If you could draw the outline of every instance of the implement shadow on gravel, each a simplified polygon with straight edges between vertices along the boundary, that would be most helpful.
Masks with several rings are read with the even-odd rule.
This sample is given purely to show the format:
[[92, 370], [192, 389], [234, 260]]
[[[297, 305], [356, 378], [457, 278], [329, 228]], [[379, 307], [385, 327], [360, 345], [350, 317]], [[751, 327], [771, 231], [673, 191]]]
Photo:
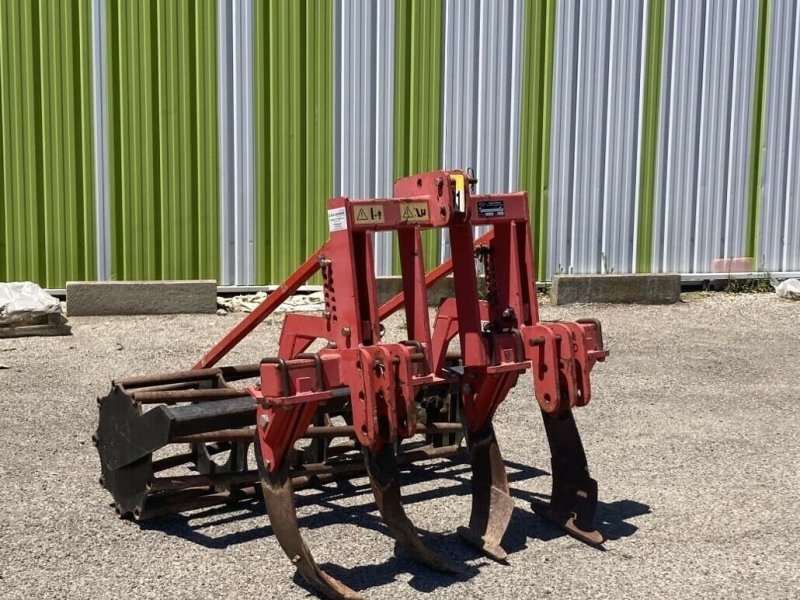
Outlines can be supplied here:
[[[537, 515], [531, 510], [515, 508], [508, 530], [503, 540], [503, 546], [510, 554], [525, 549], [529, 539], [537, 539], [545, 542], [568, 536], [565, 531]], [[596, 528], [605, 536], [607, 542], [616, 540], [633, 535], [638, 530], [637, 526], [629, 522], [630, 519], [651, 513], [649, 505], [633, 500], [620, 500], [609, 503], [599, 501], [595, 521]], [[551, 496], [512, 489], [512, 496], [522, 499], [529, 503], [534, 499], [548, 503]], [[596, 550], [605, 551], [606, 547], [601, 547]]]
[[[418, 528], [419, 533], [428, 547], [460, 566], [463, 570], [457, 575], [442, 574], [416, 562], [401, 545], [395, 544], [395, 554], [384, 563], [345, 568], [334, 564], [319, 564], [325, 571], [359, 591], [394, 582], [401, 573], [411, 573], [410, 585], [419, 592], [431, 592], [474, 577], [483, 566], [493, 564], [481, 552], [466, 543], [455, 533], [434, 533]], [[230, 546], [258, 541], [273, 536], [273, 530], [268, 523], [263, 501], [250, 501], [184, 514], [177, 514], [145, 521], [140, 524], [142, 529], [159, 531], [211, 549], [223, 549]], [[333, 482], [320, 487], [297, 491], [295, 495], [300, 531], [351, 523], [386, 535], [387, 543], [395, 542], [377, 510], [367, 478]], [[471, 470], [465, 451], [454, 459], [444, 459], [428, 465], [412, 464], [402, 468], [403, 502], [407, 507], [426, 501], [437, 502], [452, 496], [471, 496]], [[548, 541], [567, 535], [564, 531], [538, 516], [529, 508], [515, 508], [502, 546], [511, 554], [526, 548], [530, 539]], [[632, 535], [638, 528], [627, 521], [631, 518], [650, 513], [650, 506], [631, 500], [608, 503], [598, 502], [597, 525], [610, 541]], [[549, 500], [549, 496], [521, 489], [514, 484], [550, 474], [538, 468], [505, 460], [512, 497], [528, 504], [533, 500]], [[219, 527], [227, 524], [253, 521], [257, 525], [245, 531], [219, 534]], [[445, 484], [431, 489], [408, 491], [410, 486], [434, 481]], [[302, 578], [296, 574], [295, 583], [314, 594]], [[310, 507], [313, 514], [305, 514]]]

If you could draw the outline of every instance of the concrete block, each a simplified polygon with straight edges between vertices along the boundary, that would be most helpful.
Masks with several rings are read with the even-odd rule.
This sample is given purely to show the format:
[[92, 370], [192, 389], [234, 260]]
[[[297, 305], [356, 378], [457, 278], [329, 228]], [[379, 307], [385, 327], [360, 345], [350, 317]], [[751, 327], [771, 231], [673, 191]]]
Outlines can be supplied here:
[[600, 275], [557, 275], [553, 277], [551, 296], [554, 304], [584, 303], [588, 302], [609, 303], [668, 304], [677, 302], [680, 296], [681, 284], [680, 274], [668, 273], [666, 274], [622, 274]]
[[67, 315], [72, 316], [159, 314], [179, 314], [214, 313], [216, 309], [216, 298], [217, 284], [215, 280], [198, 280], [196, 281], [136, 281], [114, 282], [67, 282], [66, 294], [67, 302]]

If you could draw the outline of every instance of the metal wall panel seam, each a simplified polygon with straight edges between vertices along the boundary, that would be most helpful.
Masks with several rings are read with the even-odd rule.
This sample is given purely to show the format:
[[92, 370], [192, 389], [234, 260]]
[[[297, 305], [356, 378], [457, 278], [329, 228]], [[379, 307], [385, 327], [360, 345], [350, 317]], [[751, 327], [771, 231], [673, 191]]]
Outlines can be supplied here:
[[[334, 122], [334, 194], [352, 197], [385, 197], [392, 194], [393, 96], [394, 1], [388, 0], [366, 4], [355, 0], [338, 0], [335, 5], [334, 25], [335, 53]], [[375, 265], [378, 276], [390, 275], [392, 271], [392, 253], [394, 234], [382, 231], [374, 236]]]
[[[661, 75], [659, 109], [660, 113], [657, 152], [655, 159], [655, 181], [653, 203], [653, 233], [651, 240], [652, 264], [655, 271], [662, 272], [664, 268], [666, 241], [673, 212], [671, 202], [659, 202], [659, 198], [672, 198], [671, 194], [674, 183], [669, 177], [674, 171], [674, 164], [671, 159], [680, 153], [675, 153], [674, 146], [681, 130], [682, 122], [675, 123], [674, 116], [679, 95], [674, 92], [675, 81], [683, 72], [676, 67], [680, 60], [680, 55], [685, 52], [683, 40], [676, 47], [674, 31], [681, 24], [677, 23], [675, 3], [666, 2], [665, 11], [663, 54], [663, 64]], [[675, 135], [670, 134], [677, 127]]]
[[750, 158], [748, 182], [748, 202], [745, 222], [744, 243], [744, 251], [746, 256], [755, 257], [757, 244], [757, 237], [763, 168], [762, 164], [764, 148], [765, 116], [764, 107], [767, 95], [767, 56], [768, 40], [770, 36], [769, 25], [771, 14], [771, 0], [760, 0], [759, 5], [755, 73], [751, 119], [752, 123], [751, 128]]
[[727, 155], [728, 131], [719, 127], [720, 118], [729, 119], [729, 99], [721, 90], [728, 75], [727, 65], [720, 60], [721, 46], [725, 51], [726, 56], [730, 56], [730, 36], [729, 11], [731, 4], [724, 6], [710, 1], [706, 6], [704, 22], [705, 28], [700, 45], [702, 49], [699, 68], [698, 99], [697, 105], [699, 124], [696, 139], [696, 182], [691, 191], [695, 199], [693, 210], [686, 215], [691, 228], [692, 236], [690, 240], [688, 261], [690, 272], [710, 271], [711, 262], [716, 256], [717, 237], [720, 226], [719, 216], [724, 208], [720, 206], [725, 200], [725, 181], [720, 181], [720, 174], [724, 173], [725, 165], [719, 162]]
[[604, 201], [603, 177], [605, 168], [606, 106], [608, 99], [608, 32], [610, 17], [610, 4], [588, 3], [580, 8], [577, 26], [577, 62], [569, 83], [575, 87], [575, 139], [572, 154], [574, 158], [574, 169], [570, 183], [571, 194], [565, 196], [572, 204], [570, 224], [570, 238], [572, 242], [569, 255], [569, 267], [577, 272], [597, 272], [601, 269], [602, 229], [596, 226], [601, 220]]
[[106, 93], [107, 86], [106, 79], [105, 4], [105, 0], [92, 0], [92, 76], [94, 143], [96, 252], [97, 268], [97, 279], [106, 280], [110, 278], [110, 263], [111, 259], [108, 175], [108, 155]]
[[757, 232], [757, 262], [759, 269], [772, 272], [788, 270], [785, 258], [790, 254], [787, 250], [790, 242], [787, 229], [788, 205], [792, 196], [791, 183], [796, 164], [790, 162], [796, 142], [793, 138], [796, 128], [792, 109], [795, 103], [797, 68], [795, 61], [796, 47], [800, 42], [797, 36], [796, 25], [798, 7], [796, 3], [776, 0], [771, 3], [772, 12], [768, 47], [767, 70], [766, 124], [764, 136], [765, 149], [762, 170], [762, 193], [759, 205], [760, 217]]
[[609, 67], [608, 71], [609, 87], [606, 117], [608, 128], [605, 152], [606, 158], [603, 189], [604, 196], [600, 261], [600, 272], [630, 272], [634, 271], [635, 216], [639, 150], [641, 145], [640, 109], [644, 82], [643, 5], [637, 0], [612, 4], [609, 49]]
[[755, 258], [759, 268], [766, 269], [780, 268], [774, 263], [780, 252], [780, 238], [774, 234], [782, 230], [780, 219], [786, 169], [787, 126], [786, 103], [788, 88], [787, 47], [791, 42], [787, 24], [792, 18], [787, 14], [792, 8], [785, 3], [777, 0], [771, 4], [765, 76], [766, 80], [765, 116], [763, 161], [760, 168], [761, 189], [756, 216]]
[[[459, 2], [450, 0], [445, 3], [444, 33], [444, 87], [442, 109], [442, 165], [448, 168], [474, 168], [479, 181], [478, 188], [484, 192], [509, 191], [518, 184], [521, 57], [522, 51], [520, 30], [523, 25], [523, 2], [519, 0], [505, 0], [501, 2]], [[449, 259], [449, 239], [444, 230], [442, 236], [441, 260]], [[485, 228], [477, 228], [480, 234]]]
[[239, 24], [240, 42], [239, 63], [234, 67], [234, 71], [239, 77], [234, 83], [238, 100], [236, 105], [241, 134], [236, 145], [242, 162], [242, 171], [237, 180], [239, 198], [236, 228], [238, 245], [237, 260], [237, 280], [251, 284], [255, 283], [255, 161], [253, 74], [254, 67], [253, 44], [254, 24], [252, 0], [244, 0], [238, 5], [241, 9], [235, 12], [235, 22]]
[[576, 71], [578, 56], [578, 27], [580, 20], [580, 3], [561, 0], [557, 4], [554, 62], [552, 117], [554, 127], [551, 136], [551, 144], [548, 248], [549, 270], [551, 274], [569, 272], [572, 250], [571, 227], [573, 202], [574, 154], [576, 127], [575, 119], [576, 107], [575, 87], [570, 79]]
[[7, 204], [11, 194], [7, 186], [6, 165], [6, 156], [5, 147], [9, 145], [5, 122], [5, 109], [6, 103], [5, 96], [7, 91], [5, 57], [7, 53], [4, 44], [7, 36], [3, 34], [6, 28], [5, 21], [5, 12], [0, 6], [0, 281], [8, 281], [7, 257], [8, 257], [7, 240], [10, 236], [8, 231], [10, 221], [9, 216], [10, 208]]
[[549, 275], [547, 250], [548, 246], [548, 226], [551, 129], [556, 9], [555, 0], [543, 2], [528, 0], [525, 7], [524, 30], [524, 51], [521, 68], [522, 74], [520, 129], [519, 186], [528, 191], [531, 210], [534, 259], [537, 264], [537, 278], [546, 279]]
[[251, 0], [218, 0], [218, 46], [219, 50], [218, 73], [219, 105], [220, 217], [220, 282], [227, 285], [251, 285], [255, 283], [254, 266], [254, 169], [253, 160], [254, 150], [252, 70], [253, 66], [253, 21]]
[[526, 0], [514, 0], [509, 16], [511, 33], [510, 67], [509, 71], [510, 77], [509, 89], [510, 103], [507, 127], [506, 142], [509, 148], [507, 170], [505, 174], [506, 190], [511, 191], [519, 189], [520, 137], [522, 86], [522, 70], [524, 43], [525, 11]]
[[[442, 154], [442, 168], [454, 168], [475, 167], [475, 147], [477, 143], [477, 113], [475, 95], [475, 87], [479, 84], [474, 67], [477, 62], [480, 1], [462, 2], [447, 0], [444, 6], [443, 59]], [[442, 231], [441, 235], [439, 259], [444, 262], [450, 255], [449, 231]], [[464, 67], [464, 63], [469, 63], [469, 71]]]
[[219, 284], [228, 285], [236, 281], [235, 183], [234, 166], [236, 150], [233, 139], [235, 126], [233, 104], [234, 87], [233, 82], [233, 46], [232, 17], [233, 1], [217, 0], [217, 28], [218, 61], [217, 69], [219, 97], [218, 102], [219, 167], [220, 203], [220, 271]]
[[641, 144], [639, 153], [638, 200], [636, 212], [636, 223], [635, 272], [650, 272], [653, 268], [653, 210], [656, 182], [656, 165], [659, 136], [659, 124], [663, 57], [667, 54], [664, 45], [664, 24], [665, 0], [649, 0], [647, 7], [647, 38], [645, 60], [644, 91], [642, 101]]
[[[395, 28], [395, 20], [396, 8], [394, 0], [385, 0], [377, 3], [376, 42], [376, 58], [377, 68], [375, 80], [376, 92], [376, 104], [374, 120], [376, 131], [374, 151], [376, 158], [375, 186], [376, 194], [391, 194], [392, 188], [394, 133], [393, 119], [395, 92], [394, 88], [395, 76], [394, 70]], [[394, 235], [390, 233], [382, 233], [376, 236], [376, 264], [378, 274], [383, 276], [392, 274], [392, 258], [394, 243]]]
[[657, 171], [660, 175], [655, 197], [656, 230], [660, 235], [653, 236], [659, 271], [691, 272], [693, 221], [697, 199], [698, 136], [702, 125], [699, 107], [702, 102], [701, 75], [703, 40], [705, 32], [705, 5], [698, 3], [669, 2], [668, 31], [672, 37], [669, 80], [662, 92], [666, 97], [665, 110], [668, 104], [668, 116], [662, 117], [662, 133], [664, 137], [657, 161]]
[[[479, 177], [479, 188], [486, 193], [496, 191], [509, 191], [518, 184], [511, 176], [516, 171], [519, 160], [518, 131], [520, 99], [519, 95], [520, 87], [521, 37], [518, 30], [523, 26], [523, 2], [509, 0], [505, 2], [485, 2], [480, 3], [479, 50], [479, 73], [477, 91], [478, 104], [476, 157], [475, 167]], [[469, 76], [469, 71], [465, 70], [464, 77]]]
[[721, 257], [726, 258], [744, 255], [745, 216], [747, 203], [747, 179], [752, 122], [751, 113], [751, 106], [754, 95], [753, 86], [756, 40], [756, 32], [758, 28], [758, 19], [757, 0], [746, 0], [735, 3], [735, 41], [732, 59], [732, 73], [730, 127], [733, 137], [729, 148], [728, 165], [727, 197]]
[[699, 164], [691, 272], [708, 272], [713, 259], [742, 255], [743, 218], [747, 199], [746, 184], [747, 162], [750, 139], [749, 101], [752, 94], [756, 15], [754, 2], [740, 1], [736, 3], [712, 3], [708, 5], [700, 111], [702, 116], [698, 153]]
[[800, 87], [800, 10], [795, 10], [794, 43], [793, 72], [792, 88], [789, 105], [790, 115], [790, 124], [788, 133], [789, 147], [787, 155], [787, 163], [790, 167], [787, 173], [784, 222], [784, 244], [781, 271], [789, 271], [800, 268], [800, 169], [790, 166], [800, 164]]

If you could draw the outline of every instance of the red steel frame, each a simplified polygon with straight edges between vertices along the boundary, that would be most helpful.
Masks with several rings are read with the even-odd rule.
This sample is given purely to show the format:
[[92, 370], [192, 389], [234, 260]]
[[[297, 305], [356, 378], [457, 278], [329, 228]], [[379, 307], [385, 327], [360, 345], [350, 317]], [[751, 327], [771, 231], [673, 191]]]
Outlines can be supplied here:
[[[321, 404], [349, 397], [357, 440], [372, 451], [379, 451], [388, 441], [413, 435], [416, 429], [414, 401], [421, 389], [460, 380], [468, 432], [479, 432], [490, 423], [495, 411], [524, 371], [532, 368], [535, 396], [543, 412], [554, 415], [589, 402], [591, 395], [589, 373], [596, 362], [606, 357], [598, 321], [542, 322], [539, 317], [527, 194], [523, 192], [486, 195], [470, 195], [468, 175], [461, 171], [435, 171], [397, 180], [392, 198], [372, 199], [331, 198], [328, 202], [330, 239], [197, 363], [194, 368], [211, 367], [314, 274], [321, 270], [324, 282], [325, 310], [322, 316], [286, 314], [277, 357], [261, 362], [261, 383], [250, 391], [258, 403], [258, 438], [266, 470], [278, 471], [294, 443], [305, 433]], [[397, 231], [403, 292], [379, 307], [373, 264], [373, 232]], [[425, 273], [420, 231], [436, 227], [449, 229], [453, 259]], [[427, 287], [452, 272], [456, 295], [441, 302], [432, 330], [428, 314]], [[383, 344], [381, 320], [401, 307], [405, 308], [409, 342]], [[450, 342], [458, 334], [464, 370], [447, 370], [443, 363]], [[484, 262], [487, 285], [487, 300], [480, 300], [474, 256]], [[326, 348], [314, 354], [303, 353], [319, 337], [329, 341]], [[478, 225], [491, 225], [493, 230], [475, 240], [474, 229]]]

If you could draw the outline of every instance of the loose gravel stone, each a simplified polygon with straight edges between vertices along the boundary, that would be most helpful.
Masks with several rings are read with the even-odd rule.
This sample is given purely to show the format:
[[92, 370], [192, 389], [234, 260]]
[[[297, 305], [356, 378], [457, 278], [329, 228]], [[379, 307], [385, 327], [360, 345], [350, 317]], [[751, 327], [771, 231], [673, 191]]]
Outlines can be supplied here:
[[[579, 544], [531, 513], [529, 500], [549, 495], [549, 453], [528, 377], [523, 378], [499, 411], [495, 422], [517, 506], [504, 544], [511, 553], [507, 567], [485, 559], [460, 541], [454, 530], [469, 519], [470, 475], [466, 457], [414, 467], [403, 475], [406, 509], [432, 548], [465, 567], [461, 577], [444, 576], [412, 562], [404, 549], [396, 548], [378, 514], [364, 478], [299, 492], [298, 513], [308, 542], [321, 566], [371, 598], [797, 598], [800, 593], [800, 468], [800, 304], [772, 295], [692, 295], [673, 306], [578, 305], [541, 308], [546, 320], [593, 316], [601, 319], [611, 357], [593, 370], [594, 401], [576, 413], [593, 474], [600, 486], [599, 524], [609, 537], [604, 553]], [[0, 428], [5, 444], [0, 460], [0, 598], [309, 598], [272, 535], [264, 509], [256, 503], [138, 523], [116, 518], [107, 493], [98, 485], [99, 463], [91, 439], [98, 418], [95, 397], [106, 394], [112, 377], [186, 368], [240, 319], [235, 315], [71, 318], [72, 337], [0, 340], [0, 357], [9, 368], [0, 371]], [[230, 355], [228, 362], [250, 362], [273, 353], [283, 317], [275, 316]], [[403, 319], [395, 316], [389, 323], [390, 333], [399, 338]]]

